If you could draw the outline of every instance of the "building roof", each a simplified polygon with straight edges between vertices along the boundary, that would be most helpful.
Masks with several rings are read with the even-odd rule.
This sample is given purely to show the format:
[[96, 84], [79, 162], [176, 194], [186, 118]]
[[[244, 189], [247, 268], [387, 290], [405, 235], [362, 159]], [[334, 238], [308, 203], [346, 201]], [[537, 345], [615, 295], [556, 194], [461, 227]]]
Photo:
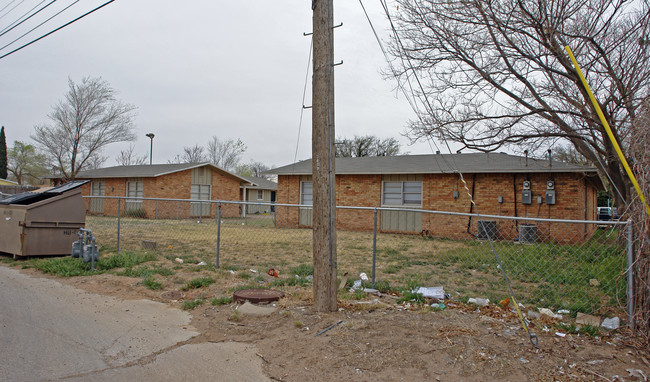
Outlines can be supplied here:
[[270, 190], [275, 191], [277, 190], [277, 183], [273, 181], [269, 180], [265, 178], [253, 177], [248, 177], [244, 176], [244, 178], [248, 180], [252, 185], [246, 188], [251, 189]]
[[109, 167], [91, 170], [82, 171], [77, 174], [76, 179], [120, 178], [144, 178], [157, 177], [173, 173], [201, 167], [208, 166], [216, 170], [239, 180], [243, 182], [250, 183], [247, 179], [222, 169], [210, 163], [204, 163], [163, 164], [142, 165], [120, 166]]
[[[428, 174], [463, 173], [546, 173], [555, 172], [592, 173], [596, 176], [596, 169], [591, 167], [555, 161], [551, 163], [547, 160], [532, 159], [503, 153], [462, 153], [458, 154], [408, 155], [402, 156], [335, 158], [335, 174]], [[268, 174], [287, 175], [312, 175], [312, 161], [309, 159], [267, 171]]]

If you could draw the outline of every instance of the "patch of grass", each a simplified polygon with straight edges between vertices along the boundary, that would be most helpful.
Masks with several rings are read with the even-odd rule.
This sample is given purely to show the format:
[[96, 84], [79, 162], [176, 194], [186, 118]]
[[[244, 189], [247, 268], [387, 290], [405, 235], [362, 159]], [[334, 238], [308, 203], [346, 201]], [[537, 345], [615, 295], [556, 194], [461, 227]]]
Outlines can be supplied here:
[[302, 287], [307, 286], [312, 284], [313, 283], [309, 280], [301, 277], [300, 278], [294, 277], [291, 277], [287, 278], [280, 278], [273, 280], [270, 284], [270, 285], [275, 287], [282, 286], [300, 286]]
[[600, 335], [600, 331], [599, 327], [590, 325], [589, 324], [585, 324], [578, 329], [578, 333], [584, 335], [588, 335], [594, 337], [598, 336]]
[[127, 252], [126, 251], [109, 257], [100, 257], [99, 261], [95, 262], [95, 271], [91, 270], [91, 263], [84, 263], [81, 259], [69, 257], [61, 257], [30, 260], [29, 264], [44, 273], [50, 274], [62, 277], [84, 276], [102, 273], [108, 270], [116, 268], [129, 268], [142, 263], [155, 260], [155, 256], [151, 254]]
[[217, 281], [215, 279], [208, 277], [200, 277], [191, 280], [187, 282], [184, 286], [179, 289], [184, 290], [196, 289], [208, 286]]
[[425, 299], [421, 293], [416, 293], [411, 290], [407, 290], [403, 292], [403, 296], [398, 298], [395, 302], [402, 303], [413, 303], [419, 305], [423, 304], [425, 303]]
[[241, 271], [237, 273], [237, 275], [238, 277], [244, 280], [248, 280], [252, 278], [253, 277], [251, 273], [248, 271]]
[[153, 276], [149, 276], [145, 278], [144, 278], [142, 282], [142, 285], [151, 290], [156, 290], [161, 289], [163, 284], [162, 283], [155, 280]]
[[303, 277], [310, 276], [308, 275], [313, 275], [313, 265], [305, 264], [301, 264], [297, 266], [290, 268], [290, 273], [293, 275], [297, 275]]
[[200, 297], [195, 299], [190, 300], [186, 300], [182, 303], [181, 308], [181, 309], [186, 310], [191, 310], [205, 303], [205, 299]]
[[156, 260], [156, 255], [149, 253], [137, 253], [131, 252], [123, 251], [118, 254], [105, 258], [100, 257], [99, 262], [95, 264], [98, 268], [107, 270], [117, 268], [130, 268], [143, 263], [151, 261]]
[[210, 303], [215, 306], [219, 306], [231, 304], [233, 300], [232, 296], [223, 296], [225, 297], [214, 298], [210, 300]]
[[304, 324], [302, 323], [304, 322], [298, 321], [294, 321], [294, 327], [298, 328], [302, 328]]
[[122, 271], [115, 274], [119, 276], [136, 277], [147, 277], [156, 274], [163, 276], [170, 276], [176, 273], [172, 270], [164, 267], [156, 266], [155, 267], [141, 266], [142, 267], [130, 268], [126, 268]]

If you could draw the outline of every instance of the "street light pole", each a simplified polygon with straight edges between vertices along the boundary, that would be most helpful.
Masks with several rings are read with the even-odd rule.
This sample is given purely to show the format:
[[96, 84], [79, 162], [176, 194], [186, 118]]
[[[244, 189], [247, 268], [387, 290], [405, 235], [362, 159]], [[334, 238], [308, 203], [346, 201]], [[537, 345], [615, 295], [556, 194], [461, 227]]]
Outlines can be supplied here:
[[145, 135], [150, 138], [151, 143], [150, 144], [150, 165], [152, 165], [152, 155], [153, 143], [154, 133], [149, 133]]

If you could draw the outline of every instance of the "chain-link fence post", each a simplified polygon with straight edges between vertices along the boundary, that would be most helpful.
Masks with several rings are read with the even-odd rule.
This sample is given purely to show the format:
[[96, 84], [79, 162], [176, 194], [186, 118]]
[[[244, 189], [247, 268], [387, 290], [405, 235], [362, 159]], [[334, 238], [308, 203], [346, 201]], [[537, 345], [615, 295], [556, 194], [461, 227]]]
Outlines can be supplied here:
[[217, 208], [217, 234], [216, 255], [216, 269], [220, 268], [220, 238], [221, 216], [221, 203], [218, 203]]
[[373, 237], [373, 249], [372, 254], [373, 258], [372, 263], [372, 287], [374, 290], [375, 286], [375, 282], [376, 260], [376, 252], [377, 230], [377, 218], [378, 212], [376, 207], [374, 210]]
[[634, 276], [633, 272], [634, 260], [634, 234], [632, 221], [629, 219], [626, 229], [626, 237], [627, 277], [627, 303], [628, 327], [632, 329], [635, 327], [634, 322]]
[[118, 202], [117, 221], [117, 252], [119, 255], [120, 251], [120, 226], [121, 218], [120, 220], [121, 210], [121, 199], [122, 198], [118, 197]]
[[158, 200], [154, 201], [156, 202], [155, 205], [155, 219], [158, 219]]

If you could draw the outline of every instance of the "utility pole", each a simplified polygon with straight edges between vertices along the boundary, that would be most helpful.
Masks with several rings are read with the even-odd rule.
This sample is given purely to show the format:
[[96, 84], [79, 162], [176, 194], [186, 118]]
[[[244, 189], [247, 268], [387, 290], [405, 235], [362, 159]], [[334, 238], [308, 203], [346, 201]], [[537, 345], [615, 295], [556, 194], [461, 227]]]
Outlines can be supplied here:
[[335, 150], [334, 143], [334, 81], [333, 42], [333, 0], [312, 0], [313, 20], [312, 138], [312, 170], [313, 192], [313, 261], [314, 269], [313, 290], [314, 304], [317, 311], [325, 312], [337, 310], [337, 263], [336, 240], [335, 182], [334, 159]]

